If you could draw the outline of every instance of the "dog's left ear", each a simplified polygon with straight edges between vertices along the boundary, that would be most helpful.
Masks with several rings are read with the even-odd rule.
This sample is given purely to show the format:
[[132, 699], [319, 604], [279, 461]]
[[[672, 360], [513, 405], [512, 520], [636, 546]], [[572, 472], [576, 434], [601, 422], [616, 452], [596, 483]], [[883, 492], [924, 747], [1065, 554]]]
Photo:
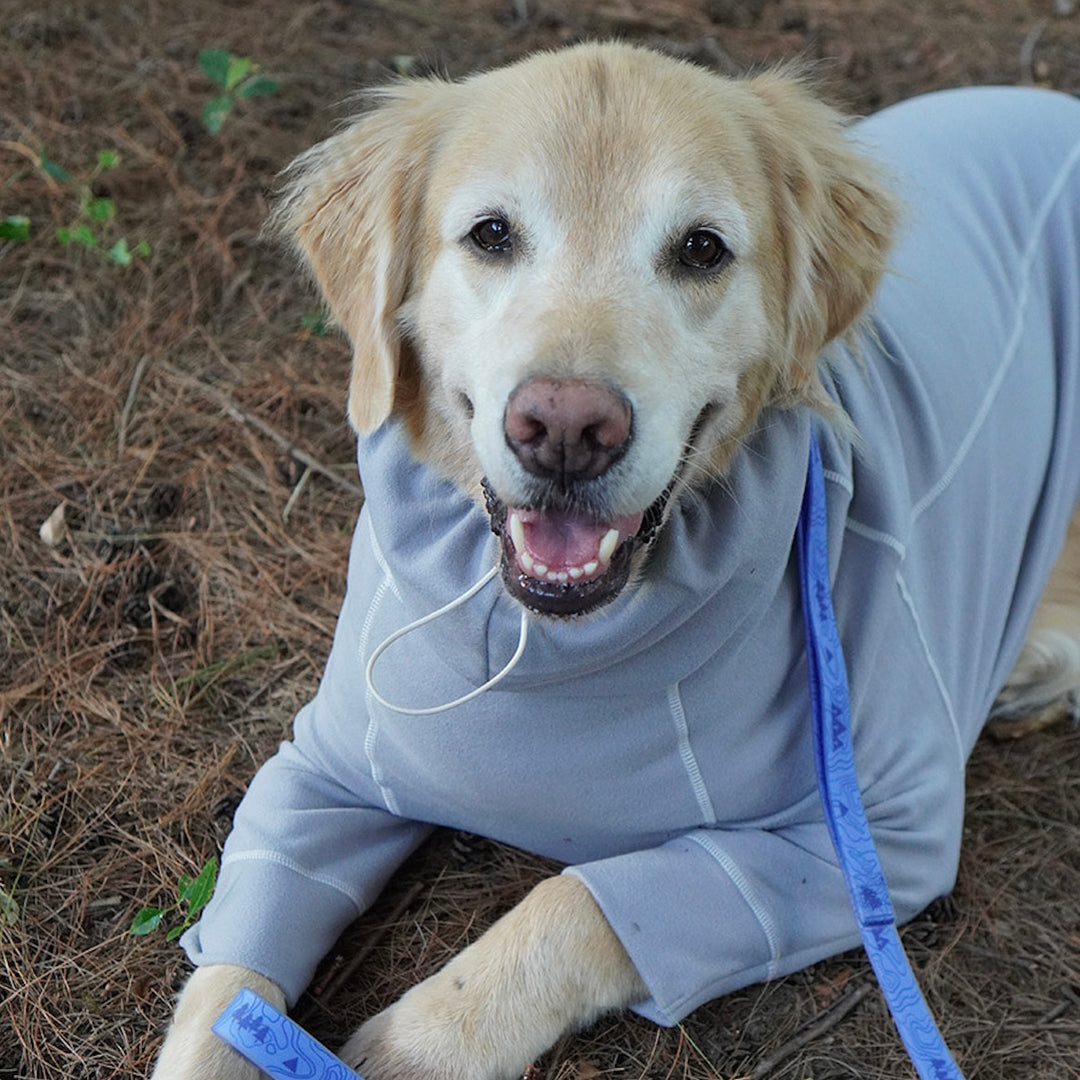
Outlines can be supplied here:
[[348, 412], [354, 429], [369, 434], [393, 412], [401, 381], [402, 342], [398, 316], [409, 290], [417, 254], [423, 250], [419, 234], [428, 165], [451, 84], [433, 78], [404, 81], [373, 93], [376, 106], [339, 133], [302, 155], [287, 171], [289, 181], [269, 225], [295, 247], [317, 281], [334, 318], [351, 339], [353, 353]]
[[773, 196], [776, 237], [783, 259], [781, 313], [786, 320], [785, 337], [787, 371], [780, 374], [787, 393], [798, 399], [820, 401], [820, 386], [816, 373], [819, 354], [829, 342], [849, 331], [866, 308], [882, 276], [899, 218], [898, 202], [886, 182], [880, 167], [851, 140], [843, 115], [817, 99], [800, 76], [777, 72], [754, 77], [745, 83], [765, 107], [757, 140], [768, 175], [775, 178]]

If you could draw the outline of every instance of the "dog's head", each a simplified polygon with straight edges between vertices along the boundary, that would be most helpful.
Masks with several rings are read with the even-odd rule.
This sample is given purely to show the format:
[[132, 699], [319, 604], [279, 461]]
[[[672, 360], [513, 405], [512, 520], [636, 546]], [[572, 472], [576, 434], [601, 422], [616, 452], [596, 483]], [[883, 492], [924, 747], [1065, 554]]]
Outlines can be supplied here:
[[396, 411], [406, 419], [416, 454], [485, 502], [501, 541], [503, 581], [521, 603], [546, 614], [574, 614], [594, 609], [618, 594], [637, 571], [673, 500], [693, 484], [720, 475], [763, 409], [772, 405], [828, 408], [816, 367], [823, 346], [852, 327], [879, 281], [895, 220], [895, 207], [875, 168], [845, 137], [843, 121], [794, 78], [775, 73], [735, 82], [645, 50], [616, 45], [589, 45], [547, 54], [455, 84], [433, 79], [402, 83], [379, 92], [375, 109], [300, 159], [277, 217], [298, 247], [354, 347], [348, 414], [358, 431], [370, 432]]

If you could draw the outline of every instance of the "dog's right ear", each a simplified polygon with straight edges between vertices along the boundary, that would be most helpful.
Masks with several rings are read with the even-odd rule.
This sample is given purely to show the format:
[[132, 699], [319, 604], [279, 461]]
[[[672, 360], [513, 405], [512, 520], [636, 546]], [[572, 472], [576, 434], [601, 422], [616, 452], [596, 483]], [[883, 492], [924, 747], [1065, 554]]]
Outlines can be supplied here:
[[270, 225], [297, 249], [318, 283], [334, 319], [346, 332], [354, 348], [347, 409], [355, 430], [369, 434], [393, 412], [401, 365], [401, 334], [397, 316], [409, 289], [415, 253], [420, 249], [420, 218], [431, 150], [450, 84], [434, 78], [400, 83], [375, 92], [376, 106], [340, 132], [302, 155], [287, 170], [288, 183]]

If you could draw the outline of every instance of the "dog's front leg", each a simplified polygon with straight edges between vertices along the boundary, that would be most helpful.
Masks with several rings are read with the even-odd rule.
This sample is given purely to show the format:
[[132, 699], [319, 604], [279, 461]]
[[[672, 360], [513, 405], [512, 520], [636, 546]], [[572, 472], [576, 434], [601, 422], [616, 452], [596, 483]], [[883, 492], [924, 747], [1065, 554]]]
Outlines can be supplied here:
[[350, 1039], [340, 1054], [368, 1080], [505, 1080], [521, 1076], [525, 1068], [564, 1033], [587, 1024], [605, 1012], [645, 999], [647, 991], [631, 962], [585, 886], [575, 877], [565, 875], [544, 880], [527, 898], [439, 972], [405, 994], [399, 1001], [364, 1024]]
[[243, 967], [228, 965], [210, 965], [196, 969], [180, 996], [173, 1019], [150, 1080], [258, 1080], [262, 1073], [248, 1063], [230, 1046], [213, 1034], [210, 1027], [240, 989], [248, 987], [282, 1011], [285, 1007], [284, 994], [268, 979]]

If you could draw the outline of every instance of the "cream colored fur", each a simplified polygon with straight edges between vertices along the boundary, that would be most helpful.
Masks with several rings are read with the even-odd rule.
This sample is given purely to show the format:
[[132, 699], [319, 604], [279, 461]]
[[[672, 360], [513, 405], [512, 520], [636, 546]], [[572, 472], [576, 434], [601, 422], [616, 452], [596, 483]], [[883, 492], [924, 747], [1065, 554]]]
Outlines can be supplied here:
[[279, 1009], [284, 1009], [284, 995], [272, 982], [259, 974], [237, 966], [214, 965], [198, 968], [192, 975], [179, 998], [170, 1029], [152, 1075], [152, 1080], [258, 1080], [262, 1074], [210, 1032], [210, 1027], [233, 997], [243, 988], [250, 988]]
[[1079, 513], [1071, 523], [1065, 545], [1048, 582], [1021, 654], [995, 706], [995, 715], [1006, 719], [993, 725], [996, 734], [1016, 737], [1037, 730], [1066, 716], [1080, 721], [1080, 517]]
[[[369, 432], [396, 410], [408, 420], [416, 454], [476, 496], [482, 472], [511, 500], [523, 477], [502, 436], [502, 418], [511, 389], [535, 373], [616, 383], [635, 405], [635, 436], [612, 512], [641, 510], [663, 490], [687, 455], [680, 483], [689, 486], [722, 471], [760, 410], [770, 404], [824, 406], [816, 365], [823, 348], [858, 320], [882, 273], [897, 213], [877, 170], [846, 139], [841, 118], [782, 72], [734, 82], [643, 50], [608, 44], [552, 53], [454, 85], [438, 80], [405, 82], [378, 93], [374, 110], [297, 161], [275, 224], [298, 250], [354, 345], [348, 412], [357, 430]], [[343, 1050], [369, 1080], [508, 1080], [567, 1031], [644, 996], [645, 988], [588, 892], [574, 877], [560, 876], [545, 883], [449, 965], [361, 1027]], [[281, 999], [261, 977], [227, 966], [197, 970], [183, 995], [157, 1068], [155, 1080], [240, 1080], [253, 1074], [209, 1033], [209, 1024], [240, 984]], [[727, 271], [707, 281], [678, 278], [666, 261], [674, 237], [703, 223], [718, 227], [736, 256]], [[463, 241], [479, 218], [496, 210], [520, 221], [530, 256], [506, 267], [479, 260]], [[1045, 678], [1045, 633], [1039, 630], [1011, 690], [1028, 693]], [[1053, 687], [1080, 684], [1080, 675], [1058, 648], [1052, 668], [1071, 672]], [[1077, 597], [1070, 597], [1067, 637], [1075, 648]]]

